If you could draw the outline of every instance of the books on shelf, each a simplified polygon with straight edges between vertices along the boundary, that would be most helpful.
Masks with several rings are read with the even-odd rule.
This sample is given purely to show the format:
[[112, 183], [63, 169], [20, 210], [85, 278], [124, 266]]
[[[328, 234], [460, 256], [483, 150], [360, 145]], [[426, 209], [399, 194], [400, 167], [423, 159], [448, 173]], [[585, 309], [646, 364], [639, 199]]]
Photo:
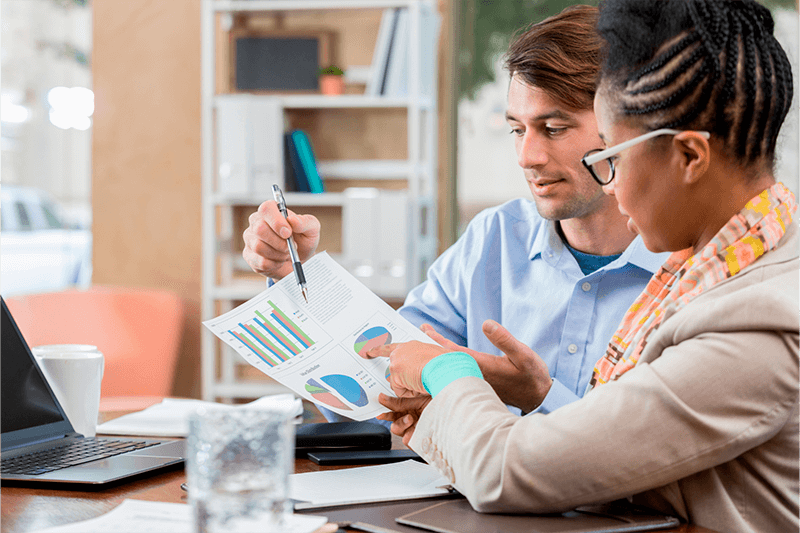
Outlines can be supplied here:
[[370, 96], [380, 96], [386, 74], [393, 34], [396, 24], [397, 13], [400, 8], [384, 9], [382, 15], [372, 60], [370, 77], [365, 88], [365, 95]]
[[324, 185], [317, 168], [316, 160], [310, 140], [307, 134], [301, 130], [293, 130], [284, 134], [286, 155], [286, 176], [287, 190], [302, 192], [320, 193], [324, 192]]
[[410, 215], [409, 211], [408, 192], [404, 190], [391, 190], [372, 188], [352, 187], [345, 189], [342, 214], [342, 253], [341, 264], [360, 281], [370, 289], [384, 297], [401, 298], [405, 297], [407, 290], [407, 240]]
[[[408, 8], [393, 8], [384, 10], [380, 24], [372, 61], [370, 78], [367, 84], [365, 94], [369, 96], [384, 96], [395, 97], [408, 95], [409, 60], [411, 29], [410, 13]], [[422, 95], [430, 95], [433, 89], [436, 70], [437, 45], [441, 21], [439, 13], [434, 10], [422, 9], [420, 20], [420, 87]]]
[[273, 183], [283, 186], [284, 169], [283, 164], [283, 146], [281, 139], [283, 128], [283, 115], [281, 107], [277, 99], [248, 95], [219, 95], [216, 100], [216, 128], [218, 187], [220, 193], [231, 196], [255, 194], [268, 194]]

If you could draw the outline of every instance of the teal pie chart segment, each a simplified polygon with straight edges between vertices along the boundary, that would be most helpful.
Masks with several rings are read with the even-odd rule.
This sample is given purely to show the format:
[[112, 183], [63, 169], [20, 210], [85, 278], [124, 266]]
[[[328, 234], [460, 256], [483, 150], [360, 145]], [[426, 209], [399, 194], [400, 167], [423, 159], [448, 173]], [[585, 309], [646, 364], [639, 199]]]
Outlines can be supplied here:
[[335, 374], [322, 377], [321, 380], [329, 386], [334, 389], [343, 397], [348, 401], [358, 407], [362, 407], [368, 404], [369, 401], [366, 393], [356, 380], [349, 376], [343, 375]]

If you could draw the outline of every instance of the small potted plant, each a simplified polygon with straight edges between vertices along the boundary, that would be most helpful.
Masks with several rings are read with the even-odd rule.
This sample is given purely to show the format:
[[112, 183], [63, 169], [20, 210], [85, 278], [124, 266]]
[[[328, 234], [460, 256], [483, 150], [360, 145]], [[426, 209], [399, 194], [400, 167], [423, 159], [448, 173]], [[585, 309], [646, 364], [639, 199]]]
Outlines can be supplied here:
[[329, 95], [340, 95], [344, 93], [344, 71], [340, 68], [334, 65], [320, 68], [319, 75], [320, 90], [322, 94]]

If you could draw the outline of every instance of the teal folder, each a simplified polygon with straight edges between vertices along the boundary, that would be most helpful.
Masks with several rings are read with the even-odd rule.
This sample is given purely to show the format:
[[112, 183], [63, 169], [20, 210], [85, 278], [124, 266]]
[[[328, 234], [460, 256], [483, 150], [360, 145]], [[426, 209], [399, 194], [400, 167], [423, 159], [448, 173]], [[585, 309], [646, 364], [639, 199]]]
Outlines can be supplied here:
[[298, 192], [303, 192], [320, 193], [324, 192], [324, 188], [322, 179], [319, 175], [313, 150], [310, 140], [305, 132], [301, 130], [293, 130], [288, 134], [287, 145], [295, 180], [295, 187]]

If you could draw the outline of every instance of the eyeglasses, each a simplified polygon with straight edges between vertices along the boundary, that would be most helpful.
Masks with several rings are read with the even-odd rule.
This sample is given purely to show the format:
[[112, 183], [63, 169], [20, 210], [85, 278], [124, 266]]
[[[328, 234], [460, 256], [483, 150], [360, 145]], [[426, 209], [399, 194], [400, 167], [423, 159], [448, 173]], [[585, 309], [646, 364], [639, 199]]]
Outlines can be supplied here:
[[[669, 129], [659, 129], [641, 135], [612, 147], [605, 149], [593, 149], [586, 153], [582, 160], [583, 165], [587, 168], [595, 180], [601, 185], [607, 185], [614, 179], [615, 173], [614, 161], [610, 158], [626, 149], [641, 143], [652, 138], [663, 135], [676, 135], [683, 132], [681, 130]], [[708, 140], [710, 137], [710, 133], [705, 131], [699, 131], [698, 133]]]

